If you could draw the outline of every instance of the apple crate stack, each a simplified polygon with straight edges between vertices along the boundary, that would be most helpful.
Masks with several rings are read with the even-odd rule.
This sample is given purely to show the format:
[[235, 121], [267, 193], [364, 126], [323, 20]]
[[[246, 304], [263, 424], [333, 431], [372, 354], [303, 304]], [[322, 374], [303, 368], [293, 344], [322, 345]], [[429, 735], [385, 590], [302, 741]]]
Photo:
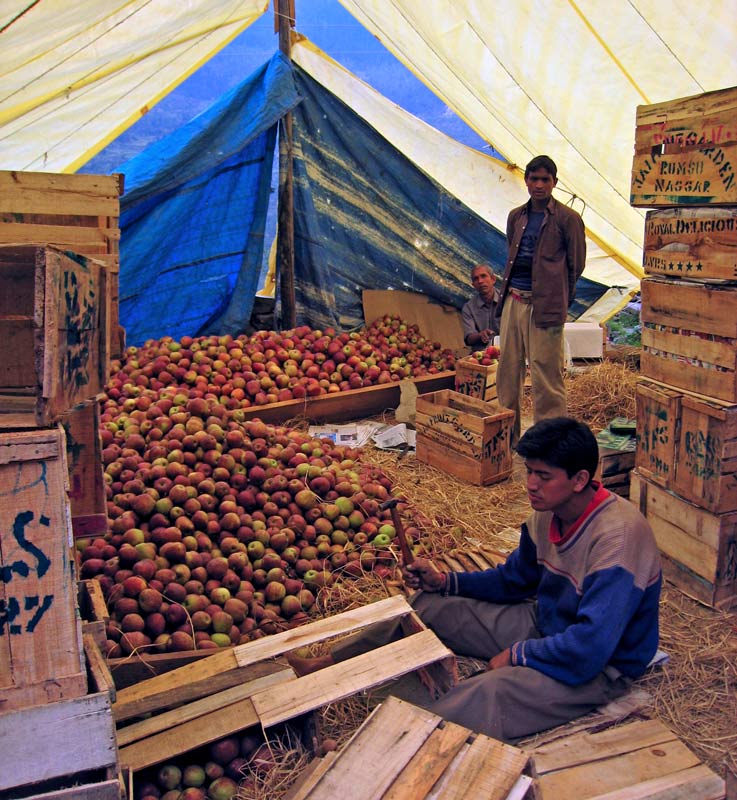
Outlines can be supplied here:
[[728, 608], [737, 604], [737, 256], [737, 87], [638, 108], [631, 190], [631, 205], [654, 208], [646, 213], [642, 288], [642, 377], [636, 389], [638, 443], [631, 498], [649, 518], [664, 558], [664, 575], [681, 590], [709, 606]]
[[120, 196], [123, 192], [123, 175], [104, 176], [100, 175], [70, 174], [0, 170], [0, 245], [23, 245], [52, 243], [61, 249], [92, 258], [106, 266], [108, 274], [107, 318], [112, 336], [110, 358], [122, 357], [121, 341], [117, 335], [118, 325], [119, 230]]
[[[112, 709], [113, 683], [107, 679], [100, 653], [92, 639], [83, 635], [79, 611], [73, 547], [73, 507], [69, 496], [87, 499], [83, 474], [100, 470], [98, 506], [104, 513], [104, 490], [96, 447], [96, 427], [83, 422], [98, 412], [95, 397], [101, 390], [108, 372], [107, 271], [104, 265], [49, 245], [0, 245], [0, 549], [0, 793], [3, 797], [86, 798], [119, 798], [121, 793]], [[89, 461], [83, 470], [79, 455], [87, 448]], [[42, 752], [32, 743], [44, 741]]]

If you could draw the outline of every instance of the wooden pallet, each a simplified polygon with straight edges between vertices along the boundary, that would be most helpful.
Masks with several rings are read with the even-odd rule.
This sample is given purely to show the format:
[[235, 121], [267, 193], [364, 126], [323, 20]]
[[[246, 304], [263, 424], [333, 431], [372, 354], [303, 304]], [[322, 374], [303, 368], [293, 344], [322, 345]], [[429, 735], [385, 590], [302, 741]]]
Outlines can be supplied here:
[[[135, 772], [212, 741], [256, 725], [266, 728], [295, 719], [320, 707], [374, 687], [405, 674], [426, 668], [425, 680], [433, 683], [439, 691], [449, 688], [455, 678], [453, 654], [419, 620], [403, 597], [397, 596], [220, 652], [209, 657], [119, 691], [112, 711], [119, 725], [117, 732], [121, 763]], [[298, 678], [286, 664], [273, 661], [289, 651], [359, 630], [372, 623], [399, 618], [408, 634], [404, 638], [317, 672]], [[154, 715], [123, 727], [120, 723], [150, 713]]]
[[328, 800], [348, 794], [352, 800], [389, 800], [434, 798], [446, 800], [466, 798], [483, 798], [487, 800], [505, 800], [519, 780], [529, 758], [523, 751], [453, 723], [445, 722], [437, 715], [393, 697], [389, 698], [376, 708], [350, 740], [340, 751], [313, 762], [287, 796], [287, 800]]
[[599, 732], [582, 731], [542, 745], [532, 751], [532, 766], [536, 800], [558, 800], [563, 797], [579, 800], [662, 800], [723, 800], [725, 796], [725, 782], [699, 760], [675, 735], [658, 720], [643, 720], [609, 728]]

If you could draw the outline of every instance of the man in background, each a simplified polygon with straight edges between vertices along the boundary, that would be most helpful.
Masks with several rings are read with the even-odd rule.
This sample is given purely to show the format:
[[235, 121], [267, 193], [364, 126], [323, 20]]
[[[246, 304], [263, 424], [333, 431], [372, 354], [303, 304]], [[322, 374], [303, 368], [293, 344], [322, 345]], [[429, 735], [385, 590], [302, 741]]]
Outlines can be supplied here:
[[557, 167], [551, 158], [542, 154], [529, 161], [525, 171], [525, 181], [531, 200], [510, 212], [507, 224], [508, 255], [497, 312], [500, 316], [500, 354], [497, 375], [499, 405], [516, 411], [513, 444], [520, 438], [520, 402], [528, 362], [530, 370], [534, 422], [566, 414], [567, 406], [564, 378], [564, 326], [569, 308], [575, 296], [576, 283], [585, 267], [585, 231], [583, 221], [578, 213], [554, 199], [551, 194], [557, 183]]
[[477, 294], [464, 304], [462, 311], [462, 322], [465, 344], [470, 347], [479, 349], [491, 343], [499, 331], [496, 317], [497, 303], [499, 299], [499, 294], [495, 288], [496, 276], [490, 266], [485, 264], [479, 264], [474, 266], [471, 273], [472, 284]]

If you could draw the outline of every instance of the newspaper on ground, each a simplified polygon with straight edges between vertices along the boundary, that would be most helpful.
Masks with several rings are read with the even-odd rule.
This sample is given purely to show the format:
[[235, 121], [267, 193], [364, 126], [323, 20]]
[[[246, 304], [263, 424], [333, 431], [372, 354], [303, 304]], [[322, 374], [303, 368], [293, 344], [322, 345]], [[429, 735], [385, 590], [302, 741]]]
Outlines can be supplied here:
[[361, 447], [369, 441], [377, 430], [388, 427], [384, 424], [373, 420], [361, 423], [310, 426], [308, 433], [315, 438], [326, 438], [331, 440], [337, 445], [352, 447]]

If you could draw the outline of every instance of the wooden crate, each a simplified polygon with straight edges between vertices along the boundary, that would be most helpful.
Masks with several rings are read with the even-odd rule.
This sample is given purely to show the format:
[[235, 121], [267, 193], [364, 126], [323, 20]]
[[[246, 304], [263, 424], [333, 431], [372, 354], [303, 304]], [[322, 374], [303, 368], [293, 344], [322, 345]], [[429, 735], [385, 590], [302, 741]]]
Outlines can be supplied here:
[[0, 427], [13, 429], [51, 425], [66, 411], [80, 401], [96, 396], [103, 390], [109, 371], [108, 324], [105, 299], [107, 290], [105, 267], [93, 260], [67, 253], [53, 246], [0, 247]]
[[74, 699], [66, 699], [0, 715], [0, 795], [6, 800], [18, 798], [41, 800], [121, 800], [120, 773], [111, 704], [113, 695], [111, 679], [98, 649], [90, 637], [85, 638], [85, 650], [90, 677], [90, 693]]
[[68, 463], [70, 475], [70, 489], [69, 493], [73, 533], [75, 538], [105, 534], [108, 529], [108, 524], [101, 441], [99, 435], [100, 413], [98, 399], [91, 399], [78, 404], [68, 411], [63, 413], [60, 420], [65, 430]]
[[559, 800], [566, 797], [581, 800], [615, 800], [676, 799], [722, 800], [726, 797], [724, 780], [705, 765], [675, 735], [658, 720], [641, 720], [599, 731], [585, 731], [562, 737], [533, 749], [531, 762], [536, 800]]
[[678, 495], [651, 482], [634, 470], [631, 476], [631, 501], [637, 505], [652, 527], [663, 561], [663, 575], [684, 593], [709, 606], [727, 609], [737, 605], [737, 513], [714, 514], [691, 503]]
[[629, 498], [630, 474], [635, 465], [635, 450], [619, 450], [614, 448], [604, 447], [599, 445], [599, 464], [596, 477], [609, 491]]
[[643, 376], [679, 388], [732, 403], [737, 401], [737, 288], [657, 278], [645, 278], [641, 284], [642, 304], [641, 308], [642, 336], [641, 372]]
[[471, 356], [456, 361], [455, 368], [455, 391], [459, 393], [480, 399], [486, 402], [493, 402], [498, 400], [496, 381], [496, 376], [498, 364], [483, 365]]
[[646, 216], [643, 263], [645, 273], [664, 277], [704, 281], [737, 281], [737, 208], [705, 207], [701, 208], [666, 208], [648, 212]]
[[394, 697], [390, 697], [375, 709], [342, 749], [312, 763], [287, 795], [287, 800], [331, 800], [344, 794], [348, 786], [351, 800], [374, 800], [378, 798], [411, 798], [415, 800], [426, 798], [506, 798], [521, 780], [527, 785], [522, 773], [530, 757], [523, 751], [453, 723], [445, 722], [435, 714]]
[[123, 192], [123, 175], [60, 174], [10, 171], [0, 171], [0, 244], [54, 244], [65, 250], [91, 257], [105, 264], [110, 275], [109, 286], [110, 309], [108, 314], [111, 332], [111, 358], [118, 358], [123, 354], [117, 346], [118, 338], [115, 334], [119, 323], [118, 297], [120, 196]]
[[632, 169], [630, 202], [634, 206], [653, 206], [737, 204], [737, 87], [726, 89], [644, 106], [638, 106], [636, 117], [635, 150]]
[[67, 495], [68, 481], [63, 430], [59, 428], [25, 432], [4, 433], [0, 438], [0, 572], [0, 713], [84, 695], [87, 689], [73, 562], [71, 527]]
[[714, 513], [737, 512], [737, 405], [697, 397], [684, 393], [681, 402], [681, 421], [676, 454], [676, 469], [673, 490], [685, 499]]
[[512, 471], [511, 437], [515, 412], [501, 408], [498, 404], [486, 402], [449, 390], [442, 390], [418, 396], [416, 403], [416, 452], [418, 460], [473, 484], [486, 485], [498, 482], [508, 477]]
[[[152, 715], [119, 728], [117, 733], [121, 763], [136, 772], [182, 753], [254, 725], [266, 729], [413, 671], [422, 669], [429, 685], [440, 690], [448, 689], [455, 678], [453, 654], [420, 621], [403, 596], [397, 596], [218, 652], [209, 657], [119, 691], [112, 711], [117, 723]], [[404, 638], [298, 679], [286, 663], [273, 660], [292, 650], [360, 630], [373, 623], [399, 618], [408, 633]]]
[[651, 381], [639, 380], [635, 388], [637, 444], [635, 459], [635, 465], [644, 476], [666, 488], [670, 488], [674, 479], [676, 467], [675, 453], [680, 429], [680, 407], [683, 391]]

